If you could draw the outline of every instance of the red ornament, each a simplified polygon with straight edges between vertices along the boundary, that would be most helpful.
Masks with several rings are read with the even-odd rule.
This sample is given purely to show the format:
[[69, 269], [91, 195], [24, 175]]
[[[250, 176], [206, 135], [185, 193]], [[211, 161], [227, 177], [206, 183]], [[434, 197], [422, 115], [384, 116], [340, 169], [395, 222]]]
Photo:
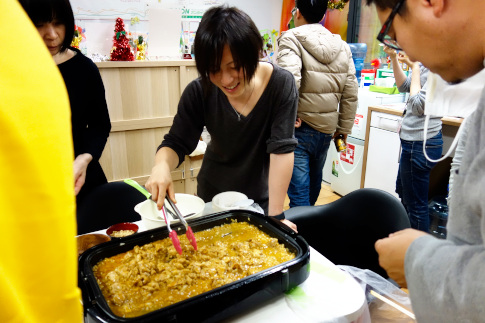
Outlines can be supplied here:
[[373, 67], [375, 76], [373, 77], [376, 78], [377, 74], [377, 70], [380, 66], [381, 63], [379, 59], [377, 58], [371, 60], [371, 64]]
[[129, 44], [128, 38], [126, 37], [126, 33], [123, 20], [121, 18], [117, 18], [115, 26], [115, 34], [113, 38], [113, 48], [111, 52], [111, 61], [134, 61], [135, 57], [133, 53]]
[[372, 65], [374, 69], [378, 69], [380, 67], [380, 63], [381, 63], [379, 59], [376, 58], [371, 60], [371, 65]]

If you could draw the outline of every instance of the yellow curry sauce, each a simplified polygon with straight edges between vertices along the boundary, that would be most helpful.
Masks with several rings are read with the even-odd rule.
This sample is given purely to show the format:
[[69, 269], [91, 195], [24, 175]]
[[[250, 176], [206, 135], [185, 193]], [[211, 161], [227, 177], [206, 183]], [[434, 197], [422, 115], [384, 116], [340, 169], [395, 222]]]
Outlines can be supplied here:
[[131, 250], [103, 260], [93, 267], [94, 274], [105, 298], [114, 314], [123, 317], [136, 317], [211, 290], [295, 258], [295, 254], [292, 253], [275, 239], [263, 232], [253, 225], [246, 222], [234, 222], [195, 233], [199, 251], [194, 250], [184, 234], [179, 236], [183, 251], [182, 256], [177, 253], [169, 238], [149, 243], [142, 246], [136, 246]]

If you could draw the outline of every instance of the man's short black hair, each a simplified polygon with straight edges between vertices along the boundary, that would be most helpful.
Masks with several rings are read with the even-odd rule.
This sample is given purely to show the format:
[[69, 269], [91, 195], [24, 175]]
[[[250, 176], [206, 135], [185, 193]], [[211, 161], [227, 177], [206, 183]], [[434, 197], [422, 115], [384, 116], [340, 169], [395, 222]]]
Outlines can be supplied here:
[[300, 12], [308, 23], [317, 23], [321, 21], [326, 13], [328, 4], [328, 0], [296, 0], [295, 3], [296, 8], [298, 8]]
[[262, 54], [263, 45], [263, 41], [260, 33], [253, 21], [246, 13], [234, 7], [223, 6], [212, 7], [204, 13], [203, 17], [197, 30], [194, 42], [194, 52], [197, 69], [202, 79], [203, 85], [207, 89], [210, 83], [210, 73], [219, 72], [224, 46], [228, 45], [232, 55], [236, 69], [242, 68], [244, 74], [244, 78], [249, 82], [253, 77], [258, 66], [259, 60]]
[[371, 5], [374, 4], [380, 9], [391, 9], [395, 7], [396, 5], [400, 0], [365, 0], [367, 1], [367, 5]]
[[[392, 9], [397, 5], [400, 0], [366, 0], [368, 6], [375, 4], [378, 9], [383, 10], [388, 9]], [[407, 11], [407, 6], [405, 1], [398, 12], [399, 15], [403, 16], [405, 15]]]
[[64, 39], [61, 47], [61, 51], [65, 51], [71, 44], [74, 34], [74, 15], [69, 0], [18, 0], [34, 24], [35, 25], [43, 23], [49, 23], [55, 19], [64, 25], [66, 30]]

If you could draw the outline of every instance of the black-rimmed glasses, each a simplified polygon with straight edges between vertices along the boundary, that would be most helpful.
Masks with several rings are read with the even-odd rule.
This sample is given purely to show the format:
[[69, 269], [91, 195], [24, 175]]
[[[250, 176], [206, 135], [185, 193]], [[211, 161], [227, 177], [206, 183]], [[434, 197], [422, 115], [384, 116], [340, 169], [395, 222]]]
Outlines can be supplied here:
[[401, 8], [405, 1], [406, 0], [400, 0], [393, 9], [391, 13], [383, 25], [376, 39], [383, 43], [387, 46], [389, 47], [397, 50], [401, 50], [401, 48], [398, 44], [397, 41], [389, 36], [388, 33], [392, 24], [394, 18]]

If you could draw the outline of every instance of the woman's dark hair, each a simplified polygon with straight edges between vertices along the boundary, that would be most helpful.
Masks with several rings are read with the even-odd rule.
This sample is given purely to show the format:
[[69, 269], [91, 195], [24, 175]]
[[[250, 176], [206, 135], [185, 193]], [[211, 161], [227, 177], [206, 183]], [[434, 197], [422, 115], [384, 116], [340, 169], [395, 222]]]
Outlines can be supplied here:
[[64, 39], [61, 47], [61, 51], [65, 51], [70, 45], [72, 41], [74, 33], [74, 15], [69, 0], [18, 0], [30, 18], [34, 25], [51, 22], [55, 19], [64, 25], [66, 30]]
[[194, 44], [194, 52], [197, 69], [201, 77], [203, 86], [206, 91], [210, 85], [210, 74], [219, 71], [224, 47], [227, 43], [231, 52], [234, 62], [236, 68], [242, 68], [245, 80], [249, 82], [253, 77], [258, 66], [258, 63], [262, 53], [263, 41], [258, 29], [254, 23], [248, 15], [242, 11], [234, 7], [229, 7], [225, 5], [211, 8], [205, 12], [196, 33]]
[[300, 12], [308, 23], [316, 23], [320, 22], [323, 18], [327, 10], [328, 4], [328, 0], [295, 0], [295, 7], [299, 9]]

